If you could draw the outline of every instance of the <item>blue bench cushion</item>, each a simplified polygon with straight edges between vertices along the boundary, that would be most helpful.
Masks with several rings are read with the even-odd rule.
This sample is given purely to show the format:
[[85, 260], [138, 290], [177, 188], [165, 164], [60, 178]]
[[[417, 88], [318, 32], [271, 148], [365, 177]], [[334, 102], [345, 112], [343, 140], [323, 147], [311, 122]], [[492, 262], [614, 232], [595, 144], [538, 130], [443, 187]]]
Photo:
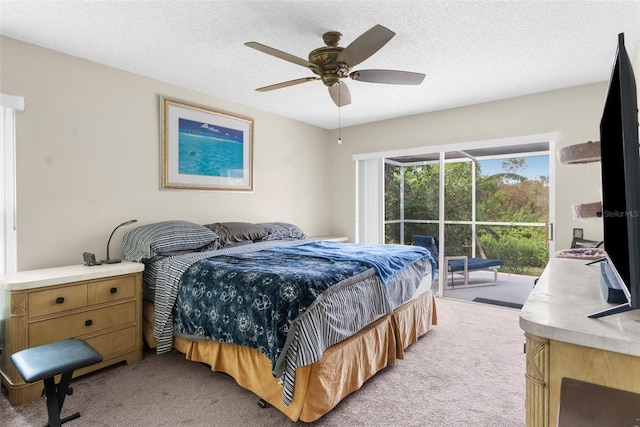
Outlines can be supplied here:
[[[469, 271], [481, 269], [487, 269], [493, 267], [501, 266], [505, 263], [501, 260], [495, 259], [473, 258], [468, 258], [468, 269]], [[464, 260], [449, 260], [449, 270], [453, 272], [462, 271], [464, 270]]]
[[79, 339], [68, 339], [65, 340], [26, 349], [15, 353], [11, 355], [11, 359], [15, 367], [26, 382], [30, 383], [44, 379], [51, 378], [59, 374], [70, 372], [83, 367], [92, 365], [103, 360], [102, 356], [94, 349], [90, 345]]
[[[414, 235], [414, 244], [420, 246], [424, 247], [429, 250], [437, 264], [438, 260], [438, 239], [431, 236], [423, 235]], [[495, 267], [504, 265], [503, 261], [498, 259], [468, 258], [468, 271], [487, 269], [491, 267]], [[449, 271], [455, 272], [464, 270], [464, 260], [449, 260]]]

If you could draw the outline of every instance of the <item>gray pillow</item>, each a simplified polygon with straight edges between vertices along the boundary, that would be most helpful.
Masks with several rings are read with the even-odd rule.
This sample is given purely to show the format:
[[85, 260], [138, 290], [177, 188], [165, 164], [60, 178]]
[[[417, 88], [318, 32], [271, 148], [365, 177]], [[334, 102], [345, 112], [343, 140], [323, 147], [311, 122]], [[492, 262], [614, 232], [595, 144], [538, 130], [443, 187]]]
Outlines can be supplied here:
[[125, 233], [123, 240], [123, 249], [127, 260], [139, 262], [143, 259], [148, 259], [160, 254], [186, 250], [194, 250], [210, 244], [220, 238], [213, 231], [201, 225], [181, 220], [172, 220], [145, 225], [138, 227]]
[[297, 226], [289, 223], [283, 222], [270, 222], [264, 223], [257, 224], [267, 229], [268, 234], [263, 240], [301, 240], [306, 238], [306, 234]]
[[224, 222], [204, 225], [218, 235], [222, 246], [226, 246], [235, 243], [247, 241], [258, 241], [262, 240], [267, 236], [268, 232], [266, 228], [259, 225], [245, 222]]

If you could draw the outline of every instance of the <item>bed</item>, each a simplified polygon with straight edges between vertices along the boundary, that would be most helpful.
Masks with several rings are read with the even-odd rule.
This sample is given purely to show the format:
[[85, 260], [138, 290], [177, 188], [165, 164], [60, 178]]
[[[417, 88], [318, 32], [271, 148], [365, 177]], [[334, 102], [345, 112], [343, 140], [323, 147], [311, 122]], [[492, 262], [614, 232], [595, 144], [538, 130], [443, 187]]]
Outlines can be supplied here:
[[430, 287], [434, 261], [426, 248], [398, 245], [362, 245], [309, 240], [297, 226], [285, 223], [216, 223], [203, 226], [184, 221], [166, 221], [136, 228], [125, 234], [123, 245], [126, 259], [145, 263], [144, 282], [144, 334], [147, 344], [161, 353], [175, 349], [185, 354], [187, 359], [208, 364], [212, 370], [230, 374], [239, 385], [253, 392], [265, 403], [277, 408], [294, 421], [313, 422], [331, 410], [346, 396], [356, 390], [377, 372], [403, 358], [404, 350], [437, 323], [436, 309]]

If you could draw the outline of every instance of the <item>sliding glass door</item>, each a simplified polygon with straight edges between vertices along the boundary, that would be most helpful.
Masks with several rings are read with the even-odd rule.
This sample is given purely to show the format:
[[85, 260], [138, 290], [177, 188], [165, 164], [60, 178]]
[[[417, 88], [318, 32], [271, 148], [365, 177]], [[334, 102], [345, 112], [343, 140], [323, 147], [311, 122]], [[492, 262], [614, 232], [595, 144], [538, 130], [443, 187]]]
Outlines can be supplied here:
[[[384, 193], [385, 243], [414, 244], [414, 235], [432, 236], [439, 239], [439, 249], [443, 256], [465, 256], [469, 258], [489, 258], [503, 260], [502, 272], [513, 274], [538, 275], [545, 266], [549, 255], [548, 225], [550, 221], [549, 192], [549, 152], [529, 152], [479, 156], [462, 151], [426, 155], [416, 162], [416, 157], [385, 159]], [[474, 285], [471, 277], [465, 284], [463, 275], [448, 275], [439, 281], [438, 292], [443, 295], [461, 285]]]

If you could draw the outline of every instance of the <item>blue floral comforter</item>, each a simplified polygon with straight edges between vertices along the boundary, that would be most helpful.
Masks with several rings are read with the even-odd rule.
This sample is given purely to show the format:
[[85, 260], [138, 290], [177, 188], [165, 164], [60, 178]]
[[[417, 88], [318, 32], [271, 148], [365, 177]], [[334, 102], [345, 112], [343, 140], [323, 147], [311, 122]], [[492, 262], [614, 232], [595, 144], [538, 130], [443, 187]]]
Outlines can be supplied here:
[[220, 256], [199, 261], [188, 269], [182, 276], [177, 298], [174, 320], [174, 333], [193, 339], [209, 339], [256, 348], [271, 360], [273, 371], [286, 340], [290, 324], [312, 304], [319, 295], [333, 285], [365, 271], [369, 268], [366, 263], [349, 260], [335, 260], [279, 252], [272, 249], [257, 252]]

